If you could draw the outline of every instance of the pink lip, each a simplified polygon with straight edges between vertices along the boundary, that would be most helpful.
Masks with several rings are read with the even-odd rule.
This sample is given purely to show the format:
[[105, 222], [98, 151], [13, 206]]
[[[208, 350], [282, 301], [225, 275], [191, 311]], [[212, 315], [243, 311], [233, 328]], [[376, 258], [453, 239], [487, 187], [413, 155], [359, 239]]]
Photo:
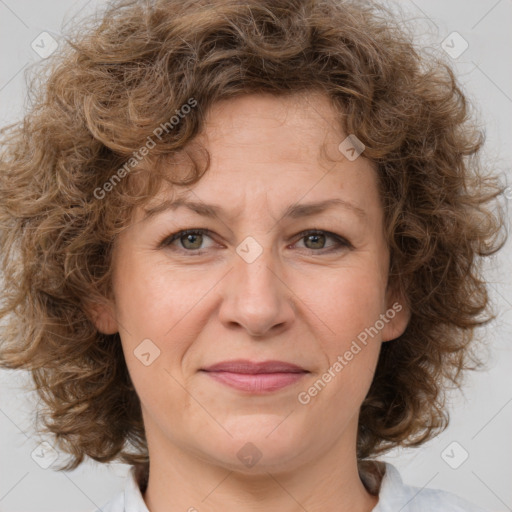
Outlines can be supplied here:
[[302, 368], [293, 364], [280, 361], [273, 361], [253, 362], [246, 360], [235, 360], [218, 363], [201, 370], [214, 379], [233, 388], [254, 393], [274, 391], [295, 383], [304, 376], [308, 372]]

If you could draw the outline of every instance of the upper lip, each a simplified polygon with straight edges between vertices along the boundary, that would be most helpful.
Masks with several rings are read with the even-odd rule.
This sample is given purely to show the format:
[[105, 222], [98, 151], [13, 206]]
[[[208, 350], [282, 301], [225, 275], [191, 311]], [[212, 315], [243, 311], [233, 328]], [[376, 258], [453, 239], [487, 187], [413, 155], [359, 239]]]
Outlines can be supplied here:
[[271, 360], [259, 362], [255, 362], [248, 360], [239, 359], [237, 360], [225, 361], [217, 363], [201, 369], [205, 371], [222, 371], [234, 373], [252, 374], [273, 373], [300, 373], [308, 371], [303, 368], [294, 364], [282, 361], [275, 360]]

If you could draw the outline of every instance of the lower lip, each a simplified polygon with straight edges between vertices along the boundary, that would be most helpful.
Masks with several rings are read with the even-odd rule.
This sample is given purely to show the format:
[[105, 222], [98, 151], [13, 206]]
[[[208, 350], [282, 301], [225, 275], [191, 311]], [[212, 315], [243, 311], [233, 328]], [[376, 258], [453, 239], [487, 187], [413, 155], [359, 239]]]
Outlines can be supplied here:
[[276, 373], [248, 374], [236, 373], [221, 371], [206, 372], [212, 378], [226, 385], [239, 390], [255, 393], [269, 392], [278, 390], [295, 383], [304, 376], [307, 372], [295, 373]]

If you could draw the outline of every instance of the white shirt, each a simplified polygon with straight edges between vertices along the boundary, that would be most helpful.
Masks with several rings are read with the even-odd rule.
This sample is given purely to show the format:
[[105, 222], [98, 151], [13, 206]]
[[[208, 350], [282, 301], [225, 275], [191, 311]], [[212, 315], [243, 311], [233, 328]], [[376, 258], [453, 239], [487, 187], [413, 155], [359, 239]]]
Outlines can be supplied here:
[[[379, 502], [371, 512], [485, 512], [484, 510], [451, 493], [440, 490], [414, 487], [404, 484], [397, 469], [389, 463], [385, 463], [385, 473], [382, 479], [379, 494]], [[124, 490], [96, 512], [148, 512], [132, 468]]]

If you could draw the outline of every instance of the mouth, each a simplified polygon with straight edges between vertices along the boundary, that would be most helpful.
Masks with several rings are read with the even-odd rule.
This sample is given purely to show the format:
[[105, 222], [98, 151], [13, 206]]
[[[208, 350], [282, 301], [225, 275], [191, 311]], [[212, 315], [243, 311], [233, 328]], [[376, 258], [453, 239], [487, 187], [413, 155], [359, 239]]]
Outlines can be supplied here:
[[281, 361], [272, 361], [254, 362], [246, 360], [233, 360], [221, 362], [200, 370], [214, 380], [235, 389], [252, 393], [266, 393], [275, 391], [291, 385], [297, 382], [310, 372], [294, 364]]

